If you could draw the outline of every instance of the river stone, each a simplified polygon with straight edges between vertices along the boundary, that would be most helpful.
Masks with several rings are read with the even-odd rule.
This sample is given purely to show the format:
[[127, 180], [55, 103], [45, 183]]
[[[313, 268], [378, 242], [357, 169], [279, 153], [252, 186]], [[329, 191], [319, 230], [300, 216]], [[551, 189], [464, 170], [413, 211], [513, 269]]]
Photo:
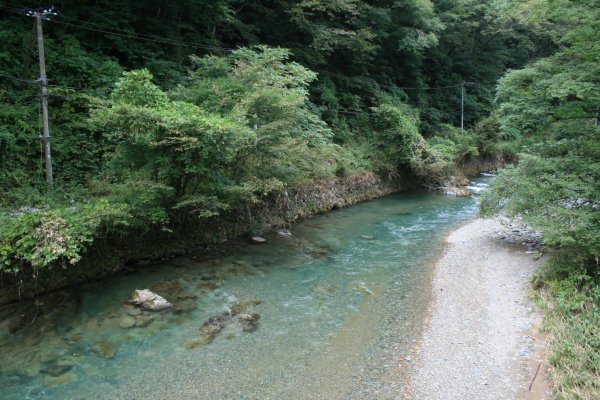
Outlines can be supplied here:
[[292, 232], [290, 230], [284, 229], [282, 229], [277, 231], [277, 234], [284, 237], [290, 237], [292, 236]]
[[444, 194], [449, 196], [464, 197], [470, 197], [472, 193], [468, 190], [464, 188], [460, 187], [445, 187], [441, 188], [441, 190]]
[[136, 325], [136, 320], [133, 316], [125, 315], [120, 318], [119, 326], [124, 329], [132, 328], [132, 327]]
[[307, 251], [307, 253], [315, 257], [320, 258], [326, 258], [330, 257], [330, 251], [329, 249], [324, 247], [319, 247], [321, 248], [312, 249]]
[[216, 289], [220, 287], [222, 285], [218, 282], [214, 281], [204, 281], [204, 280], [200, 282], [195, 286], [199, 289], [207, 291]]
[[221, 316], [212, 316], [201, 326], [200, 331], [204, 337], [206, 343], [210, 343], [215, 338], [217, 334], [223, 330], [229, 319], [229, 317], [223, 315]]
[[155, 319], [154, 316], [153, 316], [140, 315], [135, 318], [135, 326], [138, 327], [145, 327], [147, 326]]
[[131, 316], [135, 317], [141, 314], [143, 312], [138, 308], [132, 308], [127, 310], [127, 314]]
[[153, 292], [148, 289], [141, 290], [136, 290], [132, 293], [132, 297], [129, 302], [138, 306], [146, 310], [155, 311], [159, 311], [171, 308], [173, 305], [164, 298]]
[[185, 343], [184, 346], [188, 350], [196, 348], [200, 346], [204, 346], [211, 342], [213, 338], [203, 337], [198, 337], [190, 340]]
[[251, 300], [239, 302], [233, 305], [232, 306], [229, 311], [230, 316], [234, 316], [238, 314], [244, 313], [250, 307], [262, 304], [262, 301], [257, 299], [258, 300]]
[[240, 323], [244, 332], [253, 332], [257, 329], [258, 321], [260, 317], [260, 315], [256, 313], [249, 314], [243, 313], [238, 316], [239, 320]]
[[72, 342], [81, 341], [83, 338], [81, 334], [71, 334], [67, 335], [63, 338], [65, 341]]
[[69, 384], [77, 380], [77, 376], [74, 372], [69, 372], [56, 377], [52, 376], [47, 376], [44, 380], [44, 385], [48, 387], [53, 387], [65, 385]]
[[176, 314], [187, 313], [191, 312], [197, 308], [196, 302], [192, 299], [187, 299], [183, 300], [177, 301], [174, 308], [173, 309]]
[[110, 359], [114, 358], [115, 354], [115, 350], [113, 345], [107, 341], [103, 340], [96, 343], [91, 349], [91, 351], [100, 356], [104, 358]]
[[41, 369], [40, 372], [56, 377], [57, 377], [64, 374], [72, 369], [72, 365], [67, 365], [51, 364]]
[[250, 242], [253, 244], [262, 244], [266, 243], [267, 240], [265, 238], [258, 236], [253, 236], [250, 238]]

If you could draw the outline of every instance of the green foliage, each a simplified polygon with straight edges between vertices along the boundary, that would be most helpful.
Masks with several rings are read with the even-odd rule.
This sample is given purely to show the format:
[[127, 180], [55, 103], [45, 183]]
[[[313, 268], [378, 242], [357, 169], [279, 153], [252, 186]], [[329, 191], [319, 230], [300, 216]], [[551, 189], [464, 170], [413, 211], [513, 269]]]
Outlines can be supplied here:
[[532, 23], [541, 34], [548, 36], [558, 51], [519, 70], [510, 71], [500, 80], [497, 95], [499, 121], [501, 137], [522, 145], [517, 166], [507, 168], [497, 177], [491, 189], [484, 194], [481, 204], [482, 210], [487, 215], [503, 211], [510, 215], [518, 215], [533, 227], [543, 231], [543, 242], [554, 255], [543, 272], [535, 281], [540, 302], [546, 311], [545, 324], [551, 344], [550, 355], [556, 397], [560, 399], [595, 399], [600, 397], [600, 331], [600, 270], [598, 266], [600, 251], [600, 130], [597, 126], [600, 78], [600, 31], [599, 27], [600, 9], [592, 2], [556, 1], [505, 2], [507, 6], [514, 6], [512, 17]]
[[536, 146], [537, 154], [521, 154], [519, 166], [507, 168], [495, 181], [491, 191], [485, 193], [482, 202], [482, 209], [487, 215], [502, 209], [513, 215], [522, 215], [525, 220], [544, 232], [544, 242], [549, 245], [566, 247], [575, 253], [591, 258], [597, 257], [600, 253], [600, 238], [597, 233], [600, 228], [600, 214], [598, 210], [600, 203], [600, 190], [596, 182], [600, 181], [600, 149], [597, 140], [590, 141], [582, 139], [543, 144]]
[[521, 139], [526, 146], [522, 149], [519, 165], [508, 169], [497, 179], [492, 191], [487, 193], [481, 206], [487, 214], [504, 208], [511, 215], [520, 214], [535, 227], [544, 230], [545, 241], [549, 244], [562, 246], [575, 253], [592, 259], [600, 255], [600, 240], [597, 233], [600, 229], [600, 219], [598, 211], [600, 204], [600, 191], [597, 183], [600, 179], [600, 143], [598, 139], [599, 129], [596, 125], [591, 112], [600, 104], [600, 96], [596, 90], [600, 82], [598, 66], [600, 59], [600, 31], [589, 28], [597, 25], [598, 10], [582, 3], [576, 7], [589, 25], [572, 25], [573, 10], [563, 1], [545, 9], [548, 14], [556, 18], [554, 23], [566, 33], [558, 39], [564, 47], [554, 55], [541, 59], [521, 70], [509, 72], [499, 83], [498, 94], [500, 127], [504, 137]]
[[422, 138], [419, 132], [419, 121], [418, 112], [405, 105], [401, 105], [397, 106], [389, 104], [382, 104], [381, 106], [372, 108], [372, 113], [371, 117], [373, 136], [371, 139], [374, 151], [372, 155], [375, 167], [381, 170], [393, 171], [400, 166], [408, 167], [422, 144]]
[[243, 156], [238, 157], [239, 163], [236, 170], [247, 172], [236, 176], [238, 183], [251, 177], [261, 180], [275, 179], [287, 183], [297, 183], [321, 177], [333, 175], [338, 168], [338, 163], [346, 157], [355, 158], [344, 149], [331, 143], [332, 131], [314, 112], [308, 98], [308, 85], [316, 79], [316, 74], [297, 63], [289, 61], [289, 50], [259, 46], [252, 49], [239, 49], [227, 57], [194, 58], [194, 69], [190, 72], [188, 82], [173, 92], [174, 98], [193, 103], [209, 112], [215, 112], [239, 122], [252, 130], [255, 136], [251, 149], [246, 149]]
[[591, 400], [600, 397], [600, 274], [590, 275], [589, 271], [595, 269], [588, 264], [589, 260], [566, 253], [561, 253], [549, 262], [534, 280], [537, 301], [544, 311], [544, 327], [549, 346], [550, 355], [549, 360], [552, 370], [555, 398], [566, 400], [585, 399]]
[[6, 270], [17, 273], [26, 263], [36, 269], [52, 265], [60, 265], [64, 268], [76, 264], [87, 247], [96, 239], [104, 235], [108, 227], [125, 224], [129, 221], [131, 217], [124, 206], [100, 200], [94, 203], [46, 210], [24, 208], [18, 211], [0, 216], [0, 270]]

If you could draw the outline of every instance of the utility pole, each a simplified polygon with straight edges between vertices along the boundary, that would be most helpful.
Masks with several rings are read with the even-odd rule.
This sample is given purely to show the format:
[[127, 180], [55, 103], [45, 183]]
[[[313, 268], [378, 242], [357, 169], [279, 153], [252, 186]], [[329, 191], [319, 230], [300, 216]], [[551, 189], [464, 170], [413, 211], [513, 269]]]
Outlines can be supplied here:
[[461, 133], [464, 133], [464, 103], [465, 89], [465, 85], [471, 85], [475, 83], [473, 82], [461, 81]]
[[42, 21], [43, 11], [36, 11], [35, 14], [37, 29], [37, 39], [39, 59], [40, 75], [39, 80], [41, 88], [42, 120], [43, 118], [43, 140], [45, 160], [46, 181], [52, 190], [53, 185], [53, 174], [51, 153], [49, 124], [48, 101], [48, 90], [45, 63], [44, 41], [43, 40]]

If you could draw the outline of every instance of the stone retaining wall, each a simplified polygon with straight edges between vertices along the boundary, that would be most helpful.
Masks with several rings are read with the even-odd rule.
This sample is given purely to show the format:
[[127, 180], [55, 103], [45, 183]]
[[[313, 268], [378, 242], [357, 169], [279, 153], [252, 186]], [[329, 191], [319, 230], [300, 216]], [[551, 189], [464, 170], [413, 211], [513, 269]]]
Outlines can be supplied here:
[[17, 276], [0, 272], [0, 305], [19, 300], [34, 297], [38, 294], [103, 278], [126, 270], [186, 253], [191, 250], [200, 251], [208, 246], [217, 245], [225, 240], [243, 236], [259, 234], [282, 227], [288, 227], [296, 221], [321, 213], [377, 198], [407, 189], [410, 184], [407, 180], [387, 180], [374, 173], [369, 172], [353, 176], [324, 179], [310, 184], [293, 187], [267, 198], [259, 204], [242, 206], [218, 218], [203, 221], [187, 219], [182, 219], [172, 227], [172, 232], [165, 232], [158, 229], [148, 232], [132, 232], [126, 236], [96, 239], [78, 264], [64, 269], [58, 265], [35, 272], [24, 270]]

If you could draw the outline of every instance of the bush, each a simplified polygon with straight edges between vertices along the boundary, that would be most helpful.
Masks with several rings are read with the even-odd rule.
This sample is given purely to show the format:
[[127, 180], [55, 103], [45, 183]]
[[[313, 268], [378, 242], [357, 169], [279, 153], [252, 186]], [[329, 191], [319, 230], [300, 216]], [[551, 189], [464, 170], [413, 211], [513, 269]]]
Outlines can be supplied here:
[[410, 166], [412, 160], [417, 154], [422, 144], [422, 138], [419, 132], [419, 119], [418, 112], [407, 105], [393, 105], [385, 103], [377, 107], [372, 107], [371, 122], [371, 132], [370, 143], [373, 151], [372, 160], [374, 165], [377, 170], [388, 172], [392, 172], [403, 166], [406, 167]]

